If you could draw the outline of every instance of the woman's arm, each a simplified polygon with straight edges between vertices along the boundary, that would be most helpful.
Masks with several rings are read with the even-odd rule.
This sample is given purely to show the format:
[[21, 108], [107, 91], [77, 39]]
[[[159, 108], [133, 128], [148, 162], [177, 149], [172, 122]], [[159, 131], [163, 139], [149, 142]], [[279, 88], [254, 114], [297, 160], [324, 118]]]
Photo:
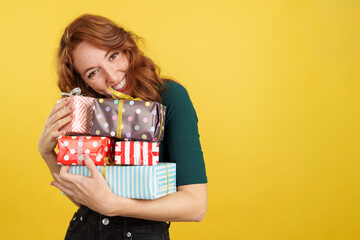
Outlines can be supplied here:
[[[48, 155], [46, 155], [42, 156], [46, 163], [49, 169], [53, 176], [59, 173], [61, 168], [57, 163], [57, 156], [55, 152], [53, 151]], [[73, 203], [79, 207], [80, 207], [80, 204], [77, 202], [71, 197], [67, 195], [67, 196]]]
[[[38, 143], [39, 152], [42, 157], [47, 165], [49, 169], [52, 174], [56, 173], [57, 175], [60, 171], [60, 167], [57, 163], [57, 156], [54, 150], [56, 146], [58, 137], [64, 134], [64, 133], [60, 131], [60, 128], [64, 126], [72, 120], [72, 109], [68, 106], [69, 100], [70, 99], [66, 98], [58, 102], [54, 106], [48, 117]], [[80, 205], [70, 197], [68, 198], [75, 203], [78, 207]]]
[[51, 184], [58, 188], [68, 196], [72, 197], [75, 201], [87, 206], [93, 210], [107, 216], [121, 216], [145, 219], [157, 221], [200, 221], [204, 218], [207, 206], [207, 184], [193, 184], [178, 187], [178, 191], [159, 199], [153, 200], [145, 200], [131, 199], [117, 196], [111, 191], [102, 175], [91, 159], [86, 159], [85, 163], [91, 173], [91, 177], [86, 177], [78, 175], [74, 175], [67, 172], [70, 166], [65, 166], [61, 169], [60, 174], [54, 174], [55, 181]]
[[114, 211], [114, 215], [124, 214], [126, 216], [161, 221], [201, 221], [205, 216], [207, 205], [207, 184], [192, 184], [178, 187], [178, 191], [165, 197], [153, 201], [128, 199], [122, 203], [122, 199], [117, 199], [117, 210]]

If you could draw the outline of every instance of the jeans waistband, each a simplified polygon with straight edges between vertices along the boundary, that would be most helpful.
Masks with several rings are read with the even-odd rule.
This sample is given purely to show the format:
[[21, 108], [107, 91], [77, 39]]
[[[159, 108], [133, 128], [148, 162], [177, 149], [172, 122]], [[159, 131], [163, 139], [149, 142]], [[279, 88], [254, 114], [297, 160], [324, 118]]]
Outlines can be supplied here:
[[113, 224], [117, 225], [126, 226], [129, 228], [136, 227], [147, 227], [145, 226], [154, 227], [162, 227], [160, 226], [169, 227], [170, 223], [159, 221], [146, 220], [142, 219], [126, 217], [116, 216], [108, 216], [102, 215], [97, 212], [94, 211], [83, 205], [81, 205], [78, 211], [79, 212], [79, 216], [85, 219], [90, 219], [97, 222], [102, 221], [106, 217], [113, 226]]

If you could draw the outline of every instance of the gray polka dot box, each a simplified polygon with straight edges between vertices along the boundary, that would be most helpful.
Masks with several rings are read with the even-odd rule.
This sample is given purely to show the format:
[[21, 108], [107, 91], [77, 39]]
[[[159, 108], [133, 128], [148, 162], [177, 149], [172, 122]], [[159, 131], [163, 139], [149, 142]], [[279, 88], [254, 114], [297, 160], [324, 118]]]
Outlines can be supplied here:
[[74, 117], [72, 121], [63, 128], [66, 135], [86, 135], [112, 137], [119, 139], [159, 142], [163, 140], [166, 110], [165, 106], [157, 102], [134, 100], [93, 98], [81, 96], [71, 96], [69, 106], [74, 108]]
[[162, 140], [164, 135], [165, 113], [165, 106], [157, 102], [130, 100], [106, 99], [95, 99], [93, 103], [93, 114], [91, 130], [91, 135], [96, 136], [102, 136], [115, 137], [121, 139], [123, 139], [158, 142]]

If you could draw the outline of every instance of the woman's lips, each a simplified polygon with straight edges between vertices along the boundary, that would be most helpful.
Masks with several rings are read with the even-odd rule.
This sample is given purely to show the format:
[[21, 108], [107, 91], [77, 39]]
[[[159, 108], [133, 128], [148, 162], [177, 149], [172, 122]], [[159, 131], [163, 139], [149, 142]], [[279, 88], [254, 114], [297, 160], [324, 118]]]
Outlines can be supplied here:
[[113, 88], [113, 89], [117, 91], [121, 91], [125, 89], [126, 81], [126, 75], [124, 75], [123, 79], [117, 84], [111, 87]]

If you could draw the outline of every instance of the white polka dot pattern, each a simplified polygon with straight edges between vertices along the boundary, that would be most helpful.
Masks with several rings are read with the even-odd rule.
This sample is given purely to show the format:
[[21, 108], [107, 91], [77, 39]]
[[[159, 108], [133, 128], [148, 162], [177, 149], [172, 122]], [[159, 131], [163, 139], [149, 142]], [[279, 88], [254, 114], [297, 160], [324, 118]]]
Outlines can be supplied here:
[[78, 137], [70, 136], [63, 136], [62, 138], [58, 138], [58, 150], [57, 163], [61, 165], [85, 165], [85, 156], [88, 156], [94, 161], [95, 165], [101, 165], [110, 164], [114, 162], [113, 158], [114, 158], [112, 150], [113, 149], [114, 141], [113, 139], [107, 137], [89, 136], [82, 136]]
[[121, 139], [123, 139], [160, 142], [164, 136], [165, 112], [165, 106], [157, 102], [125, 100], [101, 99], [94, 99], [94, 116], [92, 130], [92, 135], [115, 137]]

